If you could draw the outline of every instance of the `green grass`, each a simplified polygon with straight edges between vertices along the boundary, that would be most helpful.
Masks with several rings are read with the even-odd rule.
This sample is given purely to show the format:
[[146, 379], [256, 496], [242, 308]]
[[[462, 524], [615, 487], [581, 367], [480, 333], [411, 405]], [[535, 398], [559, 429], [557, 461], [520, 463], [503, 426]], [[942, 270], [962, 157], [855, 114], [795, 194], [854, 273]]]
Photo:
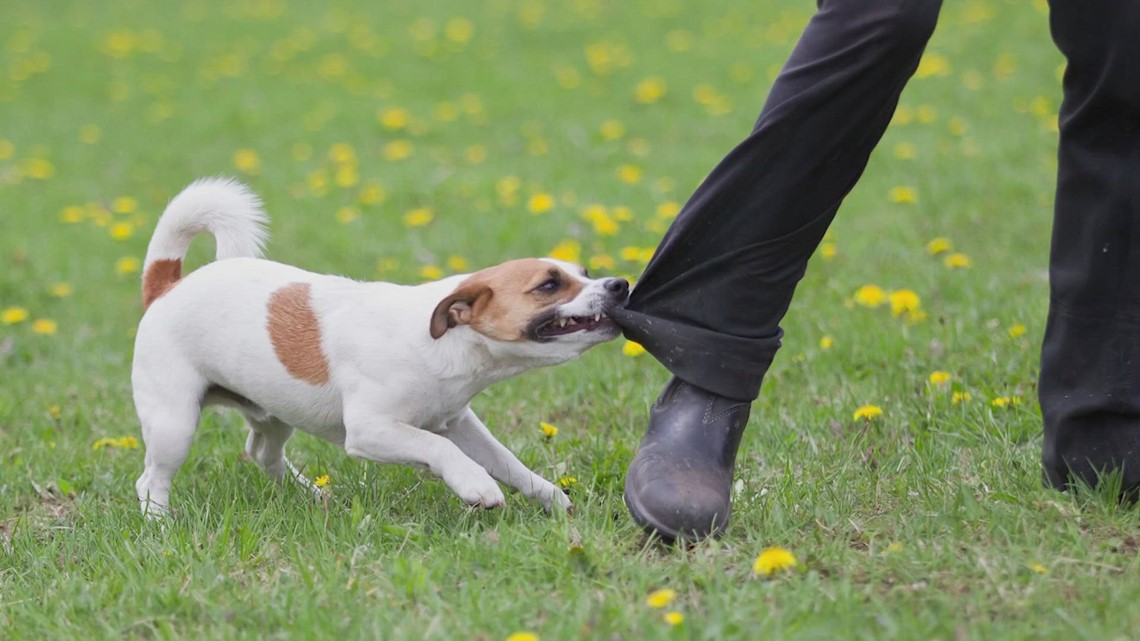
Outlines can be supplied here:
[[[1128, 639], [1140, 628], [1139, 515], [1093, 493], [1060, 494], [1041, 488], [1035, 378], [1047, 296], [1046, 270], [1061, 64], [1038, 2], [949, 2], [929, 51], [948, 62], [948, 73], [914, 80], [901, 101], [912, 122], [895, 122], [830, 232], [837, 255], [814, 260], [785, 323], [786, 345], [766, 381], [741, 450], [735, 518], [726, 538], [681, 550], [648, 544], [622, 507], [621, 481], [666, 372], [647, 356], [626, 357], [619, 342], [598, 347], [579, 362], [500, 384], [475, 400], [476, 409], [509, 447], [547, 478], [576, 477], [573, 517], [550, 516], [515, 494], [502, 511], [478, 512], [463, 508], [441, 482], [416, 471], [361, 463], [304, 434], [289, 443], [293, 461], [332, 479], [327, 505], [312, 505], [295, 488], [275, 486], [241, 456], [244, 436], [237, 416], [208, 412], [173, 492], [179, 514], [160, 526], [140, 519], [133, 490], [143, 451], [92, 447], [102, 437], [138, 435], [128, 384], [132, 334], [140, 313], [137, 274], [115, 271], [121, 257], [140, 257], [165, 200], [200, 175], [238, 174], [263, 195], [274, 222], [270, 257], [318, 271], [410, 282], [458, 257], [473, 267], [547, 251], [570, 239], [603, 271], [636, 277], [642, 264], [622, 257], [622, 248], [652, 248], [667, 222], [656, 210], [683, 201], [708, 170], [749, 130], [772, 76], [787, 55], [814, 3], [550, 2], [284, 3], [7, 2], [0, 10], [0, 309], [25, 308], [29, 319], [0, 327], [0, 625], [10, 639], [192, 638], [501, 639], [524, 629], [549, 639], [836, 639]], [[846, 303], [866, 283], [917, 292], [928, 317], [914, 323]], [[752, 561], [766, 545], [786, 546], [800, 558], [799, 571], [767, 580], [753, 576]], [[581, 212], [592, 202], [631, 211], [615, 235], [600, 235]], [[657, 587], [674, 588], [684, 623], [670, 628], [644, 598]], [[330, 148], [347, 143], [359, 160], [356, 183], [337, 187]], [[941, 235], [971, 259], [971, 268], [950, 270], [924, 246]], [[635, 101], [635, 86], [650, 76], [665, 80], [667, 93], [651, 105]], [[728, 113], [713, 114], [692, 95], [701, 82], [711, 86]], [[411, 122], [400, 132], [383, 127], [376, 116], [394, 108], [405, 109]], [[233, 166], [237, 150], [254, 149], [261, 164], [252, 175]], [[409, 229], [402, 216], [418, 206], [433, 209], [432, 224]], [[394, 139], [410, 141], [412, 156], [392, 161], [383, 152]], [[895, 185], [915, 188], [917, 203], [894, 203], [887, 195]], [[383, 188], [383, 202], [362, 205], [359, 192], [372, 182]], [[540, 215], [527, 210], [535, 194], [550, 194], [556, 205]], [[869, 423], [851, 418], [864, 403], [883, 407]], [[120, 195], [138, 201], [134, 212], [108, 213]], [[600, 130], [609, 119], [622, 123], [622, 136], [608, 140]], [[626, 164], [642, 170], [639, 183], [617, 179]], [[37, 318], [57, 322], [54, 335], [32, 331]], [[936, 369], [953, 374], [945, 387], [927, 383]], [[111, 238], [115, 221], [130, 223], [130, 238]], [[540, 420], [561, 428], [550, 442], [541, 437]], [[67, 298], [48, 294], [58, 281], [73, 286]], [[81, 206], [78, 223], [60, 222], [71, 206]], [[191, 260], [208, 260], [209, 243], [200, 243]], [[1002, 409], [990, 403], [996, 396], [1021, 399]], [[898, 158], [900, 143], [913, 146], [914, 159]]]

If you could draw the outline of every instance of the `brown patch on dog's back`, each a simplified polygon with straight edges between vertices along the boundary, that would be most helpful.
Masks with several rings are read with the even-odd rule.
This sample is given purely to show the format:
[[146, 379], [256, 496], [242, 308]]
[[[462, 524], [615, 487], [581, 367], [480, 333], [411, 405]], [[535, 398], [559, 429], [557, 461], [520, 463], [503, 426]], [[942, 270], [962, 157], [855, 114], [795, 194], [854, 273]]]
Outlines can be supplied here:
[[267, 305], [267, 326], [275, 353], [290, 375], [314, 385], [325, 385], [329, 379], [329, 364], [321, 345], [321, 333], [319, 323], [311, 305], [311, 289], [309, 283], [294, 283], [279, 289], [272, 294]]
[[149, 307], [152, 303], [174, 287], [181, 278], [182, 262], [178, 259], [159, 259], [154, 261], [147, 267], [142, 279], [142, 294], [144, 310]]

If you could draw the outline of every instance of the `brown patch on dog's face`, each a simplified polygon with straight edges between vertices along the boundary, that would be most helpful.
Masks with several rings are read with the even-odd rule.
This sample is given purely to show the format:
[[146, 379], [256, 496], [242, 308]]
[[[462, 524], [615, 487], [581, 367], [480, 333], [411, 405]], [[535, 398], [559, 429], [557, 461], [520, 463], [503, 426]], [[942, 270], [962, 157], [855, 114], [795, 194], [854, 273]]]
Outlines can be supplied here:
[[152, 303], [174, 287], [181, 278], [181, 259], [159, 259], [152, 262], [147, 268], [143, 276], [142, 285], [142, 294], [144, 310], [149, 307]]
[[474, 273], [459, 285], [455, 291], [439, 303], [433, 313], [430, 325], [430, 333], [433, 338], [439, 338], [450, 328], [467, 323], [476, 331], [495, 340], [512, 342], [532, 340], [534, 321], [546, 310], [575, 299], [582, 290], [584, 283], [552, 263], [537, 259], [520, 259], [506, 262]]
[[279, 289], [272, 294], [267, 305], [267, 327], [275, 353], [290, 375], [313, 385], [323, 385], [329, 381], [329, 363], [322, 350], [320, 325], [311, 305], [311, 292], [309, 283], [294, 283]]

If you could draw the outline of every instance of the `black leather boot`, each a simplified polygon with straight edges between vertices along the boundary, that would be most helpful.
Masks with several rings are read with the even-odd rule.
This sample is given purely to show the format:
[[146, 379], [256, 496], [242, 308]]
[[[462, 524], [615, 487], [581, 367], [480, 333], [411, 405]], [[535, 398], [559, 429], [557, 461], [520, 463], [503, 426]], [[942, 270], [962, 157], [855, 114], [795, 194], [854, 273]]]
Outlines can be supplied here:
[[649, 532], [668, 542], [677, 540], [694, 541], [722, 534], [729, 521], [735, 458], [743, 431], [749, 417], [750, 403], [725, 398], [694, 386], [674, 377], [666, 386], [652, 409], [648, 430], [628, 470], [625, 483], [625, 502], [634, 520]]

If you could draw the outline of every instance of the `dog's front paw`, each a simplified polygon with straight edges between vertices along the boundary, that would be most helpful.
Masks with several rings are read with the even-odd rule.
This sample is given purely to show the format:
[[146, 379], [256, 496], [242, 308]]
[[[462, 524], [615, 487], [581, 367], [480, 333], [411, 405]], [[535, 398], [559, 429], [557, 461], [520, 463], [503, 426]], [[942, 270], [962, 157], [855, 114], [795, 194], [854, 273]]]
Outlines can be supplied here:
[[498, 484], [488, 475], [484, 473], [481, 478], [473, 476], [455, 480], [448, 479], [448, 484], [452, 489], [466, 504], [486, 509], [490, 509], [503, 506], [505, 502], [504, 494]]
[[545, 510], [549, 512], [556, 510], [565, 513], [572, 513], [574, 508], [573, 504], [562, 490], [552, 485], [551, 488], [553, 490], [549, 495], [542, 498], [542, 503]]
[[573, 503], [570, 502], [570, 497], [560, 489], [555, 487], [554, 492], [551, 496], [551, 500], [543, 505], [547, 512], [557, 509], [566, 512], [573, 513]]

